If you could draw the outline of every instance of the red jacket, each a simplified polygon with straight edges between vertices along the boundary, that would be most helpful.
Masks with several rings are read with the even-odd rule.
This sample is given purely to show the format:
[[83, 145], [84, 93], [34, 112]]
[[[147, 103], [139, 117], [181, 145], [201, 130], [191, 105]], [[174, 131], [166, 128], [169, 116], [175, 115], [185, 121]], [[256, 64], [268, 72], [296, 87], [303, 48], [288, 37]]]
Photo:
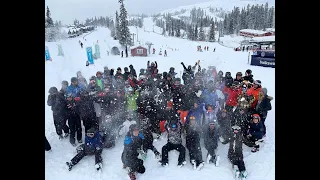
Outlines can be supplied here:
[[259, 93], [262, 87], [260, 87], [256, 89], [253, 88], [255, 87], [250, 87], [252, 88], [248, 89], [246, 93], [248, 96], [253, 95], [255, 99], [254, 102], [253, 102], [251, 107], [254, 108], [256, 107], [258, 100]]
[[231, 106], [237, 106], [238, 102], [237, 97], [242, 93], [242, 89], [241, 88], [237, 89], [233, 90], [235, 89], [229, 88], [225, 86], [224, 90], [222, 91], [227, 94], [228, 94], [227, 100], [226, 101], [226, 105]]

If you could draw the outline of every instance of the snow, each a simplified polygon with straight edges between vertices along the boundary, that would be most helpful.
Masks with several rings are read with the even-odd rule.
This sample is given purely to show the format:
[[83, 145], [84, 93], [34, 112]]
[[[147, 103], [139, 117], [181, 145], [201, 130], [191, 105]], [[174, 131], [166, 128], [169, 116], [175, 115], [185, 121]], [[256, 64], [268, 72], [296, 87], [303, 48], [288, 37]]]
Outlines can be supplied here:
[[266, 32], [261, 30], [247, 29], [241, 29], [240, 32], [244, 32], [249, 33], [260, 35], [267, 33]]
[[275, 36], [266, 36], [262, 37], [253, 37], [251, 41], [249, 42], [260, 42], [271, 41], [275, 41]]
[[[106, 51], [110, 51], [113, 46], [119, 47], [119, 43], [110, 37], [110, 31], [105, 28], [99, 28], [86, 36], [87, 41], [84, 41], [84, 35], [78, 37], [57, 42], [45, 42], [46, 46], [48, 46], [52, 60], [45, 63], [45, 111], [46, 115], [45, 124], [45, 134], [52, 147], [52, 152], [45, 152], [45, 176], [46, 180], [90, 180], [94, 179], [117, 180], [122, 180], [129, 179], [126, 173], [122, 168], [121, 155], [123, 148], [123, 138], [118, 140], [115, 147], [110, 149], [104, 149], [102, 154], [103, 162], [103, 169], [101, 175], [97, 173], [94, 167], [94, 156], [85, 157], [69, 172], [64, 162], [70, 161], [76, 154], [76, 148], [69, 143], [69, 139], [59, 140], [54, 127], [51, 108], [46, 104], [49, 88], [55, 86], [60, 89], [62, 80], [66, 80], [70, 82], [71, 77], [76, 76], [76, 72], [80, 70], [87, 79], [105, 66], [110, 68], [127, 67], [132, 64], [138, 73], [140, 68], [146, 68], [148, 60], [158, 62], [159, 72], [168, 71], [170, 67], [174, 67], [180, 76], [183, 69], [180, 63], [183, 61], [186, 65], [193, 64], [199, 59], [202, 67], [216, 66], [217, 70], [230, 71], [234, 77], [236, 72], [240, 71], [244, 73], [246, 69], [251, 69], [254, 75], [254, 78], [262, 81], [262, 86], [268, 88], [268, 94], [274, 98], [271, 102], [273, 109], [269, 112], [266, 120], [267, 132], [267, 136], [264, 143], [258, 152], [252, 153], [247, 146], [243, 145], [243, 151], [246, 168], [249, 174], [247, 180], [275, 180], [275, 175], [275, 69], [256, 66], [250, 66], [248, 63], [248, 52], [236, 52], [231, 48], [222, 46], [217, 43], [201, 42], [192, 41], [171, 37], [165, 37], [152, 32], [153, 20], [147, 18], [144, 21], [145, 28], [152, 31], [144, 32], [143, 28], [130, 27], [131, 33], [137, 31], [139, 35], [139, 41], [143, 44], [148, 41], [152, 42], [156, 51], [155, 55], [151, 54], [144, 58], [134, 57], [122, 58], [119, 56], [108, 56]], [[186, 153], [187, 164], [181, 168], [176, 167], [178, 157], [178, 153], [174, 150], [169, 153], [169, 167], [162, 167], [158, 165], [153, 153], [154, 152], [148, 151], [148, 157], [144, 164], [146, 168], [146, 173], [137, 175], [137, 180], [175, 180], [179, 179], [184, 180], [206, 179], [225, 180], [234, 180], [233, 173], [230, 162], [227, 158], [227, 153], [229, 144], [223, 145], [219, 142], [217, 153], [220, 157], [220, 166], [216, 167], [211, 164], [205, 164], [201, 171], [195, 171], [190, 164], [188, 150]], [[87, 59], [85, 49], [80, 47], [79, 40], [84, 43], [84, 47], [93, 46], [99, 40], [101, 59], [96, 60], [94, 65], [88, 67], [84, 66]], [[160, 151], [162, 146], [166, 143], [166, 138], [154, 142], [154, 146]], [[197, 52], [197, 45], [208, 46], [210, 51]], [[58, 52], [57, 44], [61, 44], [64, 52], [64, 57], [57, 56]], [[161, 47], [163, 52], [166, 48], [169, 57], [165, 57], [157, 55]], [[203, 156], [205, 159], [207, 151], [204, 148], [202, 139], [202, 148]], [[234, 1], [226, 1], [218, 1], [227, 4]], [[155, 25], [155, 32], [161, 32], [161, 29], [157, 29]], [[224, 39], [233, 39], [225, 36]], [[212, 52], [215, 47], [217, 52]]]
[[266, 32], [275, 32], [275, 28], [266, 28]]

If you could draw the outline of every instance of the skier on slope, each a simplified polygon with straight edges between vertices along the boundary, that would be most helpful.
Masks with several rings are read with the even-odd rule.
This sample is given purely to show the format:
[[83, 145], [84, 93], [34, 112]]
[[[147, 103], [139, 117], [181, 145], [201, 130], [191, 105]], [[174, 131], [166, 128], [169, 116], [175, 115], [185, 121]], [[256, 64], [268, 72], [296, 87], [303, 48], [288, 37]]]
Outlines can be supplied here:
[[139, 173], [143, 174], [145, 172], [145, 168], [143, 164], [143, 160], [138, 158], [139, 154], [141, 154], [145, 156], [142, 151], [143, 147], [144, 135], [140, 132], [137, 124], [134, 124], [130, 125], [129, 130], [126, 134], [124, 141], [124, 149], [122, 153], [121, 158], [123, 164], [123, 168], [127, 169], [128, 170], [128, 174], [131, 180], [136, 180], [136, 176], [135, 173]]
[[66, 163], [68, 167], [69, 171], [71, 171], [74, 166], [85, 156], [90, 155], [95, 155], [95, 167], [98, 171], [99, 170], [102, 168], [102, 159], [101, 155], [103, 147], [101, 136], [98, 131], [94, 128], [90, 128], [87, 132], [85, 138], [85, 143], [77, 147], [77, 155], [70, 160], [72, 161]]

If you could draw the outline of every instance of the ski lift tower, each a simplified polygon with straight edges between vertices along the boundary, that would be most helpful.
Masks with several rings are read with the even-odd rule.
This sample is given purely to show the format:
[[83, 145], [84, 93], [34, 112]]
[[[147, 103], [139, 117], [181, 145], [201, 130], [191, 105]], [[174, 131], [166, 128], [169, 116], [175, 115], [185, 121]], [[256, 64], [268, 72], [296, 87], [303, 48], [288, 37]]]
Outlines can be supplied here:
[[150, 42], [147, 42], [144, 44], [148, 46], [148, 51], [150, 55], [150, 50], [152, 45], [154, 45], [154, 44]]

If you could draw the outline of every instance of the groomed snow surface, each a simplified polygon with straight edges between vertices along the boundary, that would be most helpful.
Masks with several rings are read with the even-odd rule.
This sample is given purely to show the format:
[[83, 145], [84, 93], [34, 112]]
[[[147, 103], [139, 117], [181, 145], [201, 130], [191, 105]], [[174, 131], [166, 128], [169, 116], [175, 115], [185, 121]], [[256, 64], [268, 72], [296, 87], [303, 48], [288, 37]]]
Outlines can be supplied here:
[[[275, 179], [275, 109], [275, 69], [248, 65], [248, 52], [235, 52], [233, 49], [222, 46], [217, 43], [196, 42], [170, 37], [164, 37], [156, 33], [148, 32], [138, 28], [139, 39], [141, 43], [149, 41], [153, 43], [156, 50], [156, 55], [151, 54], [147, 57], [136, 57], [122, 58], [118, 56], [108, 56], [106, 51], [111, 49], [114, 45], [118, 45], [117, 41], [112, 40], [109, 29], [103, 28], [99, 28], [85, 37], [86, 41], [80, 36], [76, 38], [57, 42], [45, 43], [49, 48], [52, 59], [52, 62], [45, 62], [45, 104], [46, 109], [45, 130], [45, 134], [52, 147], [52, 152], [45, 152], [45, 176], [46, 180], [91, 180], [95, 179], [112, 180], [128, 180], [129, 178], [126, 172], [122, 169], [121, 154], [123, 150], [123, 138], [119, 139], [115, 147], [110, 149], [104, 149], [102, 154], [103, 160], [103, 169], [101, 174], [97, 173], [94, 167], [94, 156], [85, 157], [70, 171], [67, 170], [65, 162], [70, 161], [76, 154], [76, 148], [69, 143], [69, 139], [59, 140], [54, 127], [51, 108], [46, 104], [49, 88], [54, 85], [60, 90], [62, 80], [66, 80], [70, 82], [71, 77], [76, 76], [76, 72], [80, 70], [87, 79], [98, 71], [103, 71], [103, 67], [108, 66], [109, 68], [128, 67], [131, 63], [138, 73], [140, 68], [146, 68], [147, 61], [158, 61], [159, 72], [168, 71], [170, 67], [175, 67], [177, 73], [182, 72], [183, 68], [181, 64], [182, 60], [186, 65], [193, 65], [197, 60], [201, 60], [201, 66], [206, 68], [210, 65], [213, 65], [224, 72], [230, 71], [234, 77], [236, 72], [240, 71], [244, 73], [247, 68], [253, 71], [254, 78], [262, 81], [262, 86], [268, 88], [268, 94], [274, 98], [271, 102], [273, 109], [270, 111], [266, 120], [267, 132], [267, 136], [264, 143], [258, 152], [252, 154], [250, 148], [244, 145], [243, 146], [244, 161], [248, 172], [248, 180], [271, 180]], [[186, 157], [187, 164], [181, 168], [177, 167], [178, 152], [174, 151], [169, 152], [169, 167], [164, 167], [158, 165], [153, 153], [149, 150], [147, 159], [144, 163], [147, 171], [143, 174], [137, 174], [137, 180], [194, 180], [198, 179], [205, 180], [234, 180], [233, 173], [230, 162], [227, 158], [227, 153], [229, 144], [223, 145], [219, 142], [217, 153], [221, 158], [219, 168], [211, 164], [206, 164], [201, 171], [193, 170], [189, 160], [189, 155], [187, 150]], [[84, 66], [87, 59], [85, 49], [80, 47], [79, 40], [84, 43], [84, 47], [89, 46], [93, 46], [99, 40], [101, 59], [96, 60], [94, 65], [88, 67]], [[165, 138], [154, 142], [154, 146], [161, 152], [162, 147], [167, 141]], [[153, 25], [151, 19], [147, 17], [144, 24], [146, 28], [151, 30]], [[197, 45], [208, 46], [210, 51], [197, 52]], [[57, 56], [58, 52], [57, 44], [61, 44], [64, 52], [64, 57]], [[167, 51], [169, 57], [165, 57], [157, 55], [160, 48]], [[203, 157], [206, 157], [207, 151], [202, 146]], [[131, 26], [130, 31], [136, 33], [137, 29]], [[217, 52], [212, 52], [215, 46]]]

